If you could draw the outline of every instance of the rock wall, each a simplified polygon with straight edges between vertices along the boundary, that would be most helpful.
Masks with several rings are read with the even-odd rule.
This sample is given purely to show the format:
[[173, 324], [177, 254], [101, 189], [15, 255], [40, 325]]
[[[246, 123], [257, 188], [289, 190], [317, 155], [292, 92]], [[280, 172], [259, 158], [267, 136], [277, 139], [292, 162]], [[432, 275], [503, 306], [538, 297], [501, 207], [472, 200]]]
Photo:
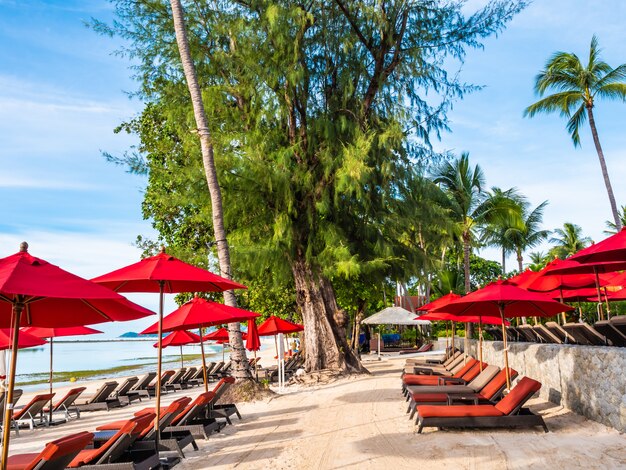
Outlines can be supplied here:
[[[564, 406], [591, 419], [612, 427], [622, 432], [626, 432], [626, 348], [524, 343], [509, 343], [509, 366], [516, 370], [520, 376], [528, 376], [542, 382], [540, 396], [547, 400]], [[503, 342], [487, 341], [483, 343], [483, 361], [503, 367]], [[478, 358], [477, 341], [471, 340], [470, 353]], [[445, 339], [437, 343], [434, 349], [445, 349]]]

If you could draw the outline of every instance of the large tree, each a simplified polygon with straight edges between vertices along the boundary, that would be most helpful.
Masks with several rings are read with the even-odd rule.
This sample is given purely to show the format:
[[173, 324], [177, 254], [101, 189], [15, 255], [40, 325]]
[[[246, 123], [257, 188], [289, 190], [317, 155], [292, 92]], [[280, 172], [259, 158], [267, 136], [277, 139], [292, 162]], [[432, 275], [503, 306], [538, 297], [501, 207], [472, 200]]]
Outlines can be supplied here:
[[557, 52], [547, 62], [544, 69], [535, 78], [535, 92], [541, 97], [549, 91], [555, 91], [527, 108], [523, 114], [532, 117], [539, 113], [548, 113], [557, 112], [568, 119], [567, 128], [576, 147], [580, 145], [579, 130], [588, 118], [593, 139], [610, 203], [615, 225], [619, 231], [622, 226], [605, 159], [599, 138], [593, 110], [596, 99], [605, 99], [626, 101], [626, 64], [613, 68], [601, 59], [597, 39], [594, 35], [591, 41], [587, 64], [583, 65], [579, 57], [573, 53]]
[[[429, 162], [429, 137], [447, 128], [445, 116], [450, 101], [473, 89], [446, 72], [451, 59], [463, 59], [466, 47], [478, 47], [482, 39], [502, 29], [504, 24], [525, 5], [525, 1], [497, 0], [467, 18], [462, 14], [461, 3], [444, 1], [366, 0], [347, 2], [273, 0], [223, 1], [186, 3], [190, 50], [197, 69], [202, 99], [209, 112], [207, 126], [211, 133], [217, 170], [223, 192], [225, 225], [232, 245], [235, 270], [262, 273], [269, 269], [277, 276], [290, 273], [296, 290], [296, 301], [305, 325], [306, 370], [329, 368], [338, 371], [363, 370], [345, 341], [345, 316], [338, 307], [330, 279], [336, 276], [351, 277], [403, 268], [402, 252], [386, 223], [411, 166]], [[126, 53], [134, 58], [143, 96], [158, 112], [155, 125], [175, 128], [175, 155], [146, 154], [149, 171], [161, 176], [150, 180], [148, 206], [166, 209], [146, 214], [171, 228], [189, 209], [185, 194], [197, 201], [199, 169], [194, 156], [200, 153], [192, 132], [197, 130], [180, 70], [170, 13], [165, 2], [116, 0], [117, 20], [114, 25], [94, 24], [102, 32], [121, 35], [130, 42]], [[155, 127], [143, 129], [149, 135], [161, 132]], [[193, 207], [192, 213], [206, 213], [206, 207]]]
[[554, 245], [550, 250], [549, 254], [553, 257], [564, 259], [586, 247], [591, 243], [591, 238], [582, 235], [582, 228], [578, 225], [567, 222], [563, 224], [563, 228], [558, 228], [554, 230], [551, 237], [548, 241]]

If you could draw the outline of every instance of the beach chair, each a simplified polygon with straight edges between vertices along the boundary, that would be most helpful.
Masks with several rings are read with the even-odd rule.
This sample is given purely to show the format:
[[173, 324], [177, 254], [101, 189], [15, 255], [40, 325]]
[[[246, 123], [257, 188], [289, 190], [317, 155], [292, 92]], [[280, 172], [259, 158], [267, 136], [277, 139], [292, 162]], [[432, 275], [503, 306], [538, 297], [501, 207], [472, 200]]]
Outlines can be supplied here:
[[[168, 390], [165, 385], [176, 372], [173, 370], [167, 370], [161, 373], [161, 392], [166, 394]], [[156, 380], [152, 383], [147, 387], [148, 394], [152, 397], [156, 396], [156, 390], [157, 382]], [[156, 378], [156, 373], [155, 376]]]
[[421, 433], [424, 427], [453, 428], [481, 428], [485, 427], [492, 428], [515, 428], [540, 426], [548, 433], [548, 429], [542, 417], [533, 413], [523, 406], [541, 387], [541, 383], [527, 377], [523, 377], [516, 386], [512, 388], [509, 394], [496, 404], [445, 406], [422, 405], [417, 407], [418, 421], [418, 433]]
[[138, 382], [127, 392], [127, 396], [133, 396], [133, 399], [129, 400], [132, 402], [136, 397], [140, 402], [142, 398], [146, 398], [150, 399], [150, 395], [147, 388], [149, 386], [156, 376], [156, 372], [149, 372], [140, 378]]
[[[21, 397], [23, 393], [23, 389], [14, 389], [13, 396], [13, 404], [14, 408], [15, 406]], [[6, 392], [2, 391], [1, 393], [0, 391], [0, 410], [4, 408], [4, 404], [6, 396]], [[0, 425], [3, 421], [4, 417], [3, 413], [0, 413]]]
[[19, 427], [22, 425], [26, 425], [32, 430], [38, 426], [49, 426], [48, 415], [42, 413], [43, 409], [51, 400], [56, 393], [40, 394], [36, 395], [24, 406], [13, 410], [12, 419], [12, 425], [19, 436]]
[[126, 378], [114, 391], [112, 395], [119, 400], [121, 406], [125, 406], [131, 403], [135, 400], [139, 400], [141, 398], [135, 394], [129, 393], [134, 386], [139, 382], [139, 378], [135, 376]]
[[210, 411], [209, 407], [215, 400], [215, 392], [204, 392], [199, 395], [184, 409], [173, 419], [171, 425], [164, 430], [165, 432], [178, 431], [190, 431], [194, 438], [207, 439], [212, 432], [217, 432], [223, 427], [224, 423], [218, 421], [214, 418], [207, 418]]
[[463, 355], [460, 355], [455, 358], [446, 366], [420, 366], [406, 367], [404, 372], [410, 374], [435, 375], [446, 375], [450, 376], [457, 372], [461, 368], [465, 365], [467, 357]]
[[560, 339], [563, 344], [576, 344], [576, 339], [565, 330], [562, 327], [562, 326], [555, 322], [546, 322], [545, 326], [551, 333]]
[[[499, 367], [490, 365], [485, 367], [475, 378], [468, 382], [462, 383], [451, 382], [443, 378], [439, 385], [425, 386], [408, 386], [408, 395], [409, 405], [406, 412], [410, 414], [410, 418], [414, 416], [415, 407], [419, 404], [426, 404], [431, 402], [427, 399], [425, 402], [420, 398], [424, 395], [458, 393], [479, 393], [500, 371]], [[447, 396], [445, 400], [447, 403]]]
[[542, 341], [546, 343], [562, 344], [562, 340], [551, 332], [545, 325], [541, 324], [536, 324], [533, 328], [538, 336], [541, 337]]
[[225, 365], [221, 370], [219, 373], [221, 377], [224, 377], [230, 375], [231, 365], [232, 367], [232, 361], [230, 361], [225, 364]]
[[234, 403], [218, 403], [218, 402], [228, 387], [235, 383], [235, 379], [231, 377], [224, 377], [218, 382], [213, 391], [215, 395], [214, 399], [209, 405], [209, 417], [214, 418], [224, 418], [229, 425], [233, 425], [229, 417], [236, 414], [240, 421], [242, 419], [241, 415]]
[[[80, 395], [86, 390], [86, 387], [77, 387], [69, 390], [64, 397], [55, 404], [52, 404], [52, 410], [53, 415], [56, 413], [63, 413], [65, 419], [67, 420], [71, 419], [73, 412], [77, 419], [80, 418], [80, 411], [75, 404], [75, 402]], [[50, 407], [43, 409], [43, 413], [50, 413]]]
[[503, 337], [502, 332], [500, 328], [490, 327], [484, 329], [488, 333], [493, 337], [494, 341], [503, 341]]
[[512, 326], [508, 326], [507, 328], [506, 326], [507, 340], [510, 342], [519, 342], [520, 340], [521, 335], [519, 331], [514, 327]]
[[209, 370], [207, 366], [207, 380], [211, 382], [211, 379], [218, 380], [220, 377], [219, 373], [222, 369], [224, 367], [225, 363], [220, 361], [221, 362], [216, 363], [213, 368]]
[[622, 347], [626, 347], [626, 335], [622, 334], [611, 322], [610, 320], [606, 320], [602, 321], [599, 321], [594, 324], [594, 329], [599, 333], [604, 336], [610, 341], [613, 346]]
[[[432, 381], [420, 383], [407, 384], [405, 388], [405, 396], [407, 401], [409, 400], [412, 393], [418, 390], [424, 390], [424, 387], [434, 387], [445, 386], [460, 385], [464, 386], [479, 376], [488, 366], [488, 364], [476, 361], [471, 367], [457, 377], [432, 377], [438, 379], [436, 382]], [[429, 375], [425, 378], [431, 378]]]
[[[68, 468], [82, 467], [86, 469], [91, 468], [99, 468], [104, 469], [108, 468], [107, 464], [122, 463], [133, 463], [133, 457], [138, 457], [129, 455], [130, 448], [149, 424], [153, 422], [155, 414], [145, 414], [141, 416], [132, 418], [123, 423], [119, 430], [115, 431], [108, 439], [96, 443], [94, 440], [92, 448], [81, 450], [68, 466]], [[150, 459], [155, 469], [159, 464], [158, 457], [154, 448], [151, 453], [152, 459]], [[142, 455], [140, 460], [145, 464], [146, 457]], [[129, 465], [122, 465], [114, 468], [125, 468]], [[93, 439], [96, 439], [96, 435], [92, 433]], [[130, 468], [136, 468], [133, 464]]]
[[181, 380], [183, 376], [187, 373], [187, 368], [181, 368], [173, 373], [164, 385], [165, 389], [169, 391], [175, 391], [182, 390]]
[[79, 432], [47, 443], [43, 450], [39, 453], [17, 454], [8, 457], [7, 468], [11, 470], [56, 470], [66, 468], [76, 455], [90, 443], [94, 435], [88, 432]]
[[624, 335], [626, 336], [626, 315], [622, 315], [620, 316], [615, 316], [610, 319], [610, 324]]
[[563, 325], [563, 329], [576, 339], [577, 343], [583, 345], [588, 345], [603, 346], [607, 345], [607, 339], [586, 323], [567, 323]]
[[118, 382], [113, 381], [103, 383], [90, 399], [76, 405], [80, 412], [91, 411], [104, 410], [108, 411], [112, 408], [121, 406], [119, 399], [116, 397], [111, 397], [111, 395], [118, 386]]
[[528, 324], [522, 324], [517, 327], [517, 330], [520, 334], [523, 340], [527, 342], [541, 342], [541, 337], [537, 335], [532, 326]]
[[417, 366], [428, 367], [433, 367], [437, 366], [442, 367], [448, 367], [452, 361], [454, 361], [458, 356], [462, 354], [458, 349], [451, 351], [448, 347], [445, 352], [442, 350], [442, 357], [436, 357], [430, 356], [407, 358], [405, 362], [405, 367]]
[[[437, 385], [441, 376], [431, 375], [405, 374], [402, 378], [402, 391], [405, 396], [406, 394], [407, 386], [414, 385]], [[463, 366], [454, 373], [451, 377], [462, 378], [474, 365], [479, 364], [477, 360], [470, 357]]]
[[183, 389], [189, 388], [193, 386], [197, 386], [199, 385], [198, 381], [192, 379], [197, 373], [197, 367], [190, 367], [180, 380], [179, 382]]

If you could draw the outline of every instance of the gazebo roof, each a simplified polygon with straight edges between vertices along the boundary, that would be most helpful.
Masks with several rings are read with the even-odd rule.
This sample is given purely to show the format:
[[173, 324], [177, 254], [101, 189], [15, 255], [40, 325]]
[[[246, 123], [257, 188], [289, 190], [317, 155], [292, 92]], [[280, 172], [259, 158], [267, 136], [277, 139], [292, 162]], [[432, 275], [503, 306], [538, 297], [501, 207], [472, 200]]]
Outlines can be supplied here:
[[375, 314], [364, 319], [362, 323], [369, 324], [379, 324], [402, 325], [430, 325], [430, 321], [424, 320], [415, 320], [416, 314], [412, 313], [404, 308], [395, 306], [393, 307], [388, 307]]

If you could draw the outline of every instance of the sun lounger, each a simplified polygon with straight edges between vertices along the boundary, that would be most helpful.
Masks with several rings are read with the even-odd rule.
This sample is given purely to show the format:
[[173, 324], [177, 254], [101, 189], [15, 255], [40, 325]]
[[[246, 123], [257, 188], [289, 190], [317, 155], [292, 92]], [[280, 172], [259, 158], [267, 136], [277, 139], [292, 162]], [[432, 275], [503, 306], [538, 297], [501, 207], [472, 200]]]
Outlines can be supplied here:
[[199, 384], [198, 380], [193, 380], [193, 378], [197, 373], [198, 371], [196, 367], [189, 367], [186, 372], [181, 378], [179, 383], [183, 389], [186, 389], [194, 386], [198, 386]]
[[409, 401], [412, 393], [421, 390], [425, 390], [426, 387], [433, 387], [458, 385], [465, 386], [479, 376], [488, 366], [488, 364], [476, 361], [470, 369], [456, 377], [437, 377], [437, 382], [431, 382], [415, 383], [405, 386], [405, 392], [406, 400]]
[[533, 328], [535, 332], [541, 339], [545, 343], [549, 343], [562, 344], [561, 339], [552, 333], [545, 325], [541, 324], [536, 324]]
[[54, 470], [66, 468], [69, 463], [74, 459], [77, 454], [91, 442], [93, 434], [86, 432], [79, 432], [47, 443], [43, 450], [39, 453], [17, 454], [10, 456], [7, 463], [7, 468], [11, 470]]
[[119, 400], [121, 406], [127, 405], [131, 403], [135, 400], [139, 400], [141, 398], [139, 396], [133, 393], [130, 393], [132, 389], [139, 381], [138, 377], [134, 376], [125, 379], [114, 391], [112, 395]]
[[182, 386], [181, 381], [182, 377], [187, 373], [187, 368], [181, 368], [175, 372], [164, 385], [165, 389], [169, 391], [175, 391], [182, 390]]
[[506, 328], [507, 336], [508, 334], [507, 338], [509, 342], [520, 342], [522, 336], [518, 330], [514, 327], [510, 326]]
[[541, 342], [541, 337], [537, 335], [532, 326], [528, 324], [519, 325], [516, 329], [522, 337], [522, 340], [528, 342]]
[[[67, 467], [72, 468], [95, 465], [109, 464], [115, 462], [125, 454], [133, 443], [139, 436], [140, 432], [153, 421], [155, 414], [146, 414], [139, 417], [135, 417], [128, 420], [114, 433], [106, 441], [101, 442], [99, 446], [80, 451]], [[92, 433], [92, 438], [95, 437]]]
[[[22, 389], [14, 389], [13, 396], [13, 404], [15, 408], [15, 406], [21, 397], [23, 393]], [[0, 410], [5, 408], [4, 407], [4, 403], [6, 396], [6, 392], [0, 392]], [[2, 423], [4, 418], [3, 413], [0, 413], [0, 426]]]
[[230, 371], [232, 366], [232, 361], [228, 361], [230, 362], [227, 362], [220, 372], [220, 376], [223, 377], [230, 375]]
[[562, 326], [555, 322], [546, 322], [545, 326], [549, 331], [561, 340], [563, 344], [576, 344], [576, 339], [570, 334], [562, 328]]
[[232, 424], [230, 417], [235, 413], [240, 420], [243, 418], [234, 403], [218, 403], [218, 402], [224, 393], [235, 381], [235, 379], [231, 377], [223, 377], [218, 383], [213, 390], [215, 396], [213, 402], [209, 404], [210, 411], [209, 413], [209, 417], [214, 418], [225, 418], [228, 424]]
[[219, 372], [221, 371], [225, 364], [224, 362], [219, 362], [215, 364], [215, 365], [212, 369], [208, 369], [208, 366], [207, 369], [207, 380], [210, 381], [212, 380], [210, 379], [217, 380], [220, 378]]
[[427, 356], [415, 358], [408, 358], [405, 362], [405, 366], [410, 366], [416, 364], [422, 366], [428, 365], [433, 366], [439, 365], [440, 366], [447, 366], [457, 357], [463, 353], [456, 348], [455, 351], [448, 354], [448, 351], [442, 351], [442, 356], [444, 357], [438, 359], [431, 356]]
[[622, 315], [620, 316], [615, 316], [610, 319], [610, 324], [624, 335], [626, 336], [626, 315]]
[[[83, 392], [87, 388], [83, 387], [77, 387], [69, 390], [64, 397], [55, 404], [52, 405], [52, 413], [63, 413], [65, 419], [68, 420], [72, 417], [72, 411], [76, 418], [80, 418], [80, 412], [75, 403], [77, 399]], [[50, 407], [43, 409], [44, 413], [50, 413]]]
[[485, 331], [490, 334], [493, 338], [494, 341], [503, 341], [502, 329], [493, 327], [487, 327], [489, 328], [485, 328]]
[[458, 370], [464, 366], [466, 361], [467, 357], [463, 355], [459, 355], [449, 363], [449, 365], [443, 367], [441, 366], [421, 366], [405, 367], [404, 372], [410, 374], [439, 375], [454, 375]]
[[603, 321], [599, 321], [594, 324], [594, 329], [604, 336], [610, 341], [613, 346], [622, 347], [626, 347], [626, 335], [622, 334], [611, 322], [610, 320], [605, 320]]
[[[440, 376], [432, 376], [412, 374], [405, 374], [402, 378], [402, 392], [406, 395], [407, 386], [414, 385], [438, 385]], [[463, 367], [456, 372], [452, 377], [461, 378], [475, 365], [478, 364], [478, 360], [469, 357]]]
[[117, 381], [110, 381], [104, 383], [89, 400], [76, 404], [77, 408], [82, 412], [86, 411], [109, 410], [112, 408], [121, 406], [120, 400], [116, 397], [111, 397], [112, 394], [119, 385]]
[[213, 418], [207, 418], [210, 411], [209, 407], [214, 403], [216, 397], [214, 392], [203, 392], [173, 419], [171, 425], [164, 430], [165, 432], [176, 431], [190, 431], [194, 438], [207, 439], [212, 432], [218, 432], [223, 426], [225, 422], [220, 422]]
[[[168, 389], [164, 386], [176, 372], [173, 370], [167, 370], [161, 373], [161, 393], [167, 393]], [[151, 397], [156, 396], [156, 390], [157, 382], [156, 380], [148, 386], [147, 389]], [[156, 378], [156, 373], [155, 376]]]
[[562, 328], [575, 338], [578, 344], [585, 345], [590, 345], [603, 346], [608, 344], [606, 338], [586, 323], [565, 323]]
[[541, 383], [527, 377], [523, 377], [516, 386], [511, 389], [510, 393], [495, 405], [486, 404], [482, 405], [435, 406], [427, 405], [417, 406], [418, 422], [418, 433], [421, 433], [424, 427], [455, 428], [475, 427], [512, 428], [542, 426], [545, 432], [549, 431], [541, 416], [533, 414], [529, 409], [522, 407], [541, 387]]
[[139, 401], [143, 398], [150, 398], [150, 395], [147, 389], [156, 376], [156, 372], [149, 372], [140, 378], [138, 382], [127, 392], [127, 396], [133, 396], [131, 403], [134, 399], [134, 397], [138, 397]]
[[32, 431], [36, 426], [49, 425], [48, 415], [42, 413], [43, 409], [51, 400], [56, 393], [49, 394], [40, 394], [36, 395], [24, 406], [13, 410], [12, 421], [12, 425], [15, 429], [17, 434], [19, 434], [19, 426], [26, 424]]

